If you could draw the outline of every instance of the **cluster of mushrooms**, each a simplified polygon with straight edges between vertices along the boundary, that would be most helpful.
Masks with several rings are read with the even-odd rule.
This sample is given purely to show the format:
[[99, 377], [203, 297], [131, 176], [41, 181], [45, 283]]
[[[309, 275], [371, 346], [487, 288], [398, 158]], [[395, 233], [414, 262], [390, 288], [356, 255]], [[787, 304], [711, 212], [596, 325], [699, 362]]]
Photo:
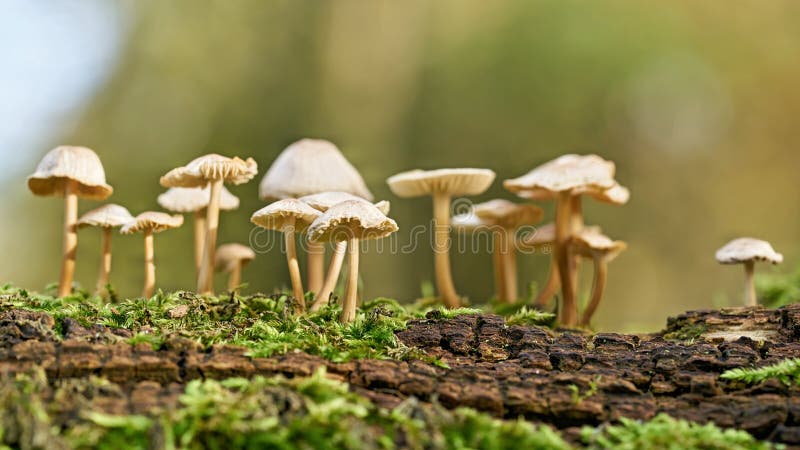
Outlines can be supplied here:
[[[561, 290], [560, 321], [563, 326], [588, 326], [601, 300], [607, 280], [607, 264], [626, 248], [626, 243], [606, 237], [598, 226], [586, 226], [581, 205], [584, 195], [607, 204], [622, 205], [628, 202], [630, 192], [615, 180], [615, 164], [596, 155], [569, 154], [546, 163], [517, 178], [504, 180], [503, 187], [525, 200], [556, 201], [555, 221], [539, 226], [544, 211], [533, 203], [515, 203], [502, 198], [472, 205], [468, 211], [450, 216], [452, 198], [484, 194], [494, 181], [495, 173], [489, 169], [463, 168], [407, 171], [387, 179], [391, 192], [402, 198], [432, 196], [435, 282], [439, 296], [446, 306], [454, 309], [464, 304], [452, 280], [450, 254], [452, 228], [464, 233], [491, 232], [496, 296], [500, 302], [515, 303], [518, 299], [517, 249], [553, 249], [549, 276], [535, 303], [544, 308]], [[96, 290], [102, 294], [110, 279], [112, 230], [120, 226], [122, 234], [143, 233], [145, 249], [144, 297], [151, 296], [156, 285], [153, 234], [182, 226], [184, 213], [194, 215], [194, 262], [198, 294], [214, 293], [214, 271], [229, 273], [227, 289], [234, 292], [241, 283], [241, 268], [256, 257], [248, 245], [233, 243], [217, 246], [220, 211], [237, 210], [240, 200], [223, 186], [250, 182], [258, 173], [256, 161], [209, 153], [163, 175], [159, 183], [168, 190], [157, 197], [158, 205], [178, 215], [148, 210], [134, 217], [121, 205], [107, 204], [78, 216], [78, 197], [101, 201], [113, 194], [98, 156], [86, 147], [61, 146], [49, 151], [27, 182], [34, 195], [65, 197], [63, 256], [58, 295], [62, 297], [71, 293], [78, 228], [95, 227], [102, 228], [102, 255]], [[398, 230], [397, 223], [389, 217], [390, 202], [375, 202], [363, 179], [335, 145], [325, 140], [303, 139], [290, 145], [276, 159], [259, 184], [259, 196], [270, 203], [252, 214], [251, 223], [283, 234], [295, 312], [317, 311], [331, 301], [344, 264], [348, 259], [341, 322], [351, 322], [356, 316], [360, 240], [385, 238]], [[752, 280], [754, 261], [780, 262], [782, 258], [767, 242], [740, 238], [719, 251], [716, 258], [722, 263], [744, 263], [747, 271], [747, 304], [755, 304]], [[580, 318], [577, 298], [578, 272], [582, 259], [591, 259], [594, 270], [592, 292]], [[306, 286], [298, 264], [297, 234], [307, 255]], [[333, 248], [325, 271], [327, 243]], [[533, 234], [519, 231], [537, 224]]]

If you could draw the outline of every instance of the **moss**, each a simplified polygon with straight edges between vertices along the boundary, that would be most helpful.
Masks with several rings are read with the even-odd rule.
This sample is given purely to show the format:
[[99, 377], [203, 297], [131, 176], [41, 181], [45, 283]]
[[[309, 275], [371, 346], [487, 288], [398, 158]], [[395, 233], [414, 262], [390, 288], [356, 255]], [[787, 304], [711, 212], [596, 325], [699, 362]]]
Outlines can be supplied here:
[[664, 339], [682, 341], [690, 341], [699, 338], [702, 334], [706, 332], [706, 326], [702, 324], [689, 324], [669, 333], [664, 334]]
[[786, 385], [795, 384], [800, 386], [800, 358], [795, 358], [791, 359], [787, 359], [775, 364], [758, 368], [738, 368], [729, 370], [723, 373], [720, 377], [723, 379], [742, 382], [748, 384], [757, 384], [770, 379], [777, 379]]

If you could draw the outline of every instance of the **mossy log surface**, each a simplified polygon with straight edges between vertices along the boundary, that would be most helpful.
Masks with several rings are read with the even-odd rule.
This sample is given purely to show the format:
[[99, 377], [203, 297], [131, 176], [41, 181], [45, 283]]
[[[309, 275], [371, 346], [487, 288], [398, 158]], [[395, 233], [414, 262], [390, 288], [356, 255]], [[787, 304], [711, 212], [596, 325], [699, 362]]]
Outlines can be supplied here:
[[[146, 344], [128, 345], [129, 331], [96, 325], [88, 329], [69, 317], [58, 322], [46, 313], [9, 309], [0, 312], [0, 373], [21, 373], [40, 365], [51, 381], [95, 375], [107, 377], [117, 388], [92, 392], [84, 404], [111, 414], [144, 413], [175, 405], [188, 380], [203, 378], [249, 377], [255, 375], [309, 376], [324, 365], [329, 376], [349, 383], [352, 390], [389, 409], [412, 395], [423, 401], [435, 400], [447, 407], [467, 406], [504, 418], [524, 418], [550, 424], [575, 437], [580, 425], [597, 425], [624, 417], [646, 420], [661, 412], [692, 421], [746, 430], [758, 438], [800, 446], [800, 387], [772, 380], [753, 386], [720, 379], [719, 374], [731, 368], [763, 366], [800, 355], [800, 304], [777, 309], [753, 308], [695, 311], [670, 319], [665, 331], [648, 335], [605, 333], [591, 335], [532, 326], [506, 326], [502, 317], [493, 315], [463, 315], [447, 320], [432, 313], [425, 319], [411, 321], [407, 329], [397, 333], [397, 338], [407, 346], [418, 348], [449, 365], [449, 369], [420, 361], [368, 360], [334, 363], [299, 351], [271, 358], [250, 358], [242, 347], [223, 345], [206, 348], [192, 340], [172, 335], [158, 351]], [[66, 418], [71, 405], [63, 405]]]

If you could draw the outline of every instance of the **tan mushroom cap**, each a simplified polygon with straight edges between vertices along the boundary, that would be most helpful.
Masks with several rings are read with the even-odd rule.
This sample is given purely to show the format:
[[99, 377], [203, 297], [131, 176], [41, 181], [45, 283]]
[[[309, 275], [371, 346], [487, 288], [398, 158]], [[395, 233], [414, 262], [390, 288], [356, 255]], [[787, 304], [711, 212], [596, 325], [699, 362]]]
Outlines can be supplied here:
[[47, 153], [39, 163], [35, 172], [28, 177], [28, 187], [36, 196], [51, 196], [64, 195], [66, 183], [71, 180], [77, 182], [77, 193], [79, 197], [98, 200], [102, 200], [113, 194], [113, 188], [107, 184], [103, 167], [97, 154], [93, 151], [85, 147], [73, 146], [59, 146]]
[[397, 231], [398, 227], [395, 221], [385, 216], [376, 206], [364, 201], [347, 201], [335, 205], [315, 220], [309, 228], [307, 233], [311, 241], [319, 242], [326, 241], [340, 241], [352, 238], [363, 239], [377, 239], [385, 237]]
[[611, 260], [627, 248], [627, 244], [622, 241], [616, 241], [603, 234], [599, 230], [585, 229], [572, 237], [572, 243], [577, 253], [585, 257], [601, 256], [607, 260]]
[[256, 255], [254, 251], [248, 246], [236, 243], [222, 244], [217, 248], [215, 258], [215, 270], [221, 272], [229, 272], [233, 270], [239, 262], [243, 266], [255, 259]]
[[[333, 191], [335, 192], [325, 192], [304, 196], [298, 199], [315, 209], [323, 213], [333, 206], [344, 201], [368, 201], [363, 198], [344, 192]], [[385, 215], [388, 214], [390, 209], [390, 203], [384, 200], [373, 204]]]
[[81, 228], [91, 226], [105, 228], [112, 228], [125, 225], [135, 219], [126, 208], [116, 204], [108, 204], [89, 211], [78, 219], [77, 226]]
[[302, 139], [292, 144], [282, 151], [265, 174], [259, 185], [259, 196], [265, 200], [301, 197], [322, 192], [343, 192], [369, 200], [374, 199], [361, 175], [334, 144], [326, 140], [316, 139]]
[[[181, 213], [187, 213], [199, 211], [207, 207], [210, 201], [210, 186], [189, 188], [176, 187], [170, 188], [165, 192], [159, 195], [157, 201], [160, 206], [170, 211]], [[219, 210], [234, 210], [238, 208], [240, 203], [239, 198], [223, 187], [221, 190]]]
[[463, 232], [470, 232], [484, 227], [488, 227], [490, 224], [480, 218], [473, 212], [467, 212], [452, 216], [450, 224], [455, 230]]
[[531, 204], [519, 204], [503, 199], [496, 199], [473, 205], [473, 213], [479, 218], [487, 222], [509, 228], [515, 228], [524, 225], [531, 225], [540, 222], [543, 216], [543, 210], [538, 206]]
[[470, 195], [478, 195], [486, 191], [491, 185], [495, 178], [495, 173], [488, 169], [466, 168], [448, 168], [432, 170], [415, 170], [399, 173], [388, 178], [387, 182], [392, 192], [396, 195], [404, 198], [424, 196], [436, 193], [445, 193], [453, 196]]
[[[605, 189], [601, 189], [589, 187], [577, 188], [573, 190], [573, 195], [586, 195], [595, 199], [601, 202], [617, 205], [622, 205], [627, 203], [630, 198], [630, 191], [625, 187], [615, 182], [612, 187]], [[552, 200], [556, 198], [559, 193], [540, 188], [529, 190], [517, 192], [518, 197], [533, 200]]]
[[[520, 245], [527, 247], [534, 247], [553, 244], [555, 241], [555, 224], [551, 222], [537, 227], [535, 232], [527, 234], [520, 239]], [[582, 229], [588, 233], [602, 233], [600, 226], [586, 226]]]
[[238, 157], [229, 158], [218, 154], [208, 154], [193, 160], [185, 166], [171, 170], [160, 179], [160, 184], [164, 187], [205, 187], [210, 181], [221, 180], [227, 183], [238, 184], [246, 183], [257, 174], [257, 164], [251, 157], [244, 161]]
[[163, 212], [147, 211], [136, 216], [133, 220], [122, 227], [121, 234], [130, 234], [147, 231], [148, 230], [157, 233], [163, 231], [180, 227], [184, 220], [182, 215], [171, 215]]
[[295, 231], [304, 231], [315, 219], [319, 217], [322, 213], [303, 202], [297, 199], [284, 199], [272, 203], [252, 214], [251, 218], [251, 222], [263, 228], [282, 231], [288, 226], [292, 226]]
[[614, 179], [615, 169], [615, 164], [596, 155], [582, 155], [568, 154], [546, 163], [534, 169], [521, 177], [505, 180], [503, 184], [506, 189], [515, 193], [527, 191], [543, 190], [553, 192], [561, 192], [579, 189], [597, 189], [602, 190], [612, 188], [616, 183]]
[[752, 238], [739, 238], [730, 242], [717, 251], [716, 258], [719, 263], [726, 264], [732, 264], [761, 261], [775, 264], [779, 264], [783, 262], [783, 255], [775, 251], [769, 242]]

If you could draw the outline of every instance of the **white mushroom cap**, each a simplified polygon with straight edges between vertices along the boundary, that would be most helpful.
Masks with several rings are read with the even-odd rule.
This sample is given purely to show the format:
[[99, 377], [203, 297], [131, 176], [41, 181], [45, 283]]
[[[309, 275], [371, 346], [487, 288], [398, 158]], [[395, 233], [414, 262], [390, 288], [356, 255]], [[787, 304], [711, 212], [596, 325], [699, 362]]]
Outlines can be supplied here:
[[540, 166], [520, 177], [503, 181], [504, 187], [510, 191], [516, 193], [540, 189], [553, 192], [561, 192], [579, 189], [608, 189], [613, 187], [616, 183], [614, 179], [615, 169], [615, 164], [596, 155], [578, 155], [570, 154], [562, 156]]
[[458, 231], [465, 232], [473, 231], [480, 228], [489, 226], [490, 224], [478, 217], [473, 211], [469, 212], [458, 214], [451, 217], [451, 226]]
[[397, 231], [398, 227], [395, 221], [387, 217], [376, 207], [368, 202], [360, 201], [347, 201], [335, 205], [315, 220], [309, 228], [307, 233], [311, 241], [339, 241], [351, 238], [366, 239], [377, 239], [385, 237]]
[[387, 179], [387, 183], [394, 194], [404, 198], [424, 196], [436, 193], [445, 193], [453, 196], [472, 195], [478, 195], [486, 191], [491, 185], [495, 177], [495, 173], [488, 169], [464, 168], [449, 168], [433, 170], [414, 170], [401, 173], [392, 176]]
[[[210, 186], [203, 187], [185, 188], [178, 187], [170, 188], [165, 192], [159, 195], [157, 200], [159, 205], [170, 211], [181, 213], [195, 212], [203, 209], [207, 207], [210, 201]], [[223, 187], [221, 191], [220, 200], [220, 210], [233, 210], [239, 207], [239, 198]]]
[[769, 242], [752, 238], [739, 238], [730, 242], [716, 252], [716, 258], [719, 263], [726, 264], [732, 264], [761, 261], [779, 264], [783, 262], [783, 255], [775, 251]]
[[43, 196], [64, 195], [66, 182], [71, 180], [77, 182], [77, 196], [97, 200], [102, 200], [113, 194], [113, 188], [107, 184], [103, 167], [97, 154], [89, 148], [74, 146], [59, 146], [46, 154], [37, 167], [36, 171], [28, 177], [28, 187], [36, 196]]
[[369, 200], [374, 199], [362, 177], [334, 144], [326, 140], [314, 139], [302, 139], [288, 146], [275, 160], [262, 179], [259, 188], [259, 195], [263, 200], [300, 197], [323, 192], [345, 192]]
[[185, 166], [171, 170], [160, 179], [160, 184], [164, 187], [205, 187], [210, 181], [221, 180], [227, 183], [240, 184], [250, 181], [257, 173], [257, 164], [251, 157], [245, 160], [235, 157], [231, 158], [216, 154], [208, 154], [193, 160]]
[[[530, 233], [522, 237], [520, 241], [520, 244], [527, 247], [534, 247], [553, 244], [555, 241], [555, 224], [551, 222], [537, 227], [535, 233]], [[584, 226], [583, 230], [588, 233], [602, 233], [602, 232], [599, 226]]]
[[543, 214], [543, 210], [536, 205], [528, 204], [519, 204], [503, 199], [496, 199], [474, 205], [473, 210], [474, 214], [484, 221], [504, 227], [511, 228], [516, 228], [523, 225], [531, 225], [541, 221]]
[[572, 237], [572, 244], [578, 254], [587, 257], [600, 257], [608, 261], [613, 260], [616, 256], [627, 248], [627, 244], [622, 241], [615, 241], [603, 234], [597, 229], [586, 228]]
[[297, 199], [284, 199], [272, 203], [252, 214], [251, 218], [251, 222], [263, 228], [281, 231], [290, 226], [296, 231], [304, 231], [315, 219], [319, 217], [322, 213], [303, 202]]
[[[588, 187], [577, 188], [572, 191], [572, 195], [586, 195], [602, 202], [617, 205], [622, 205], [627, 203], [630, 198], [630, 191], [625, 187], [615, 182], [613, 186], [607, 189], [603, 189]], [[556, 198], [559, 193], [540, 188], [536, 189], [521, 191], [516, 194], [520, 197], [532, 200], [552, 200]]]
[[[346, 201], [368, 201], [363, 198], [344, 192], [333, 191], [335, 192], [325, 192], [304, 196], [298, 199], [315, 209], [323, 213], [336, 204]], [[373, 204], [385, 215], [389, 213], [390, 207], [390, 203], [384, 200]]]
[[121, 234], [131, 234], [141, 232], [148, 230], [156, 233], [167, 230], [180, 227], [184, 220], [182, 215], [171, 215], [162, 212], [148, 211], [135, 216], [134, 220], [124, 225], [121, 230]]
[[221, 272], [229, 272], [233, 270], [237, 264], [245, 265], [254, 259], [256, 256], [255, 252], [248, 246], [236, 243], [222, 244], [217, 248], [215, 256], [215, 270]]
[[84, 227], [91, 226], [105, 228], [110, 228], [122, 226], [134, 220], [134, 218], [126, 208], [116, 204], [107, 204], [90, 211], [81, 216], [77, 223], [77, 227]]

